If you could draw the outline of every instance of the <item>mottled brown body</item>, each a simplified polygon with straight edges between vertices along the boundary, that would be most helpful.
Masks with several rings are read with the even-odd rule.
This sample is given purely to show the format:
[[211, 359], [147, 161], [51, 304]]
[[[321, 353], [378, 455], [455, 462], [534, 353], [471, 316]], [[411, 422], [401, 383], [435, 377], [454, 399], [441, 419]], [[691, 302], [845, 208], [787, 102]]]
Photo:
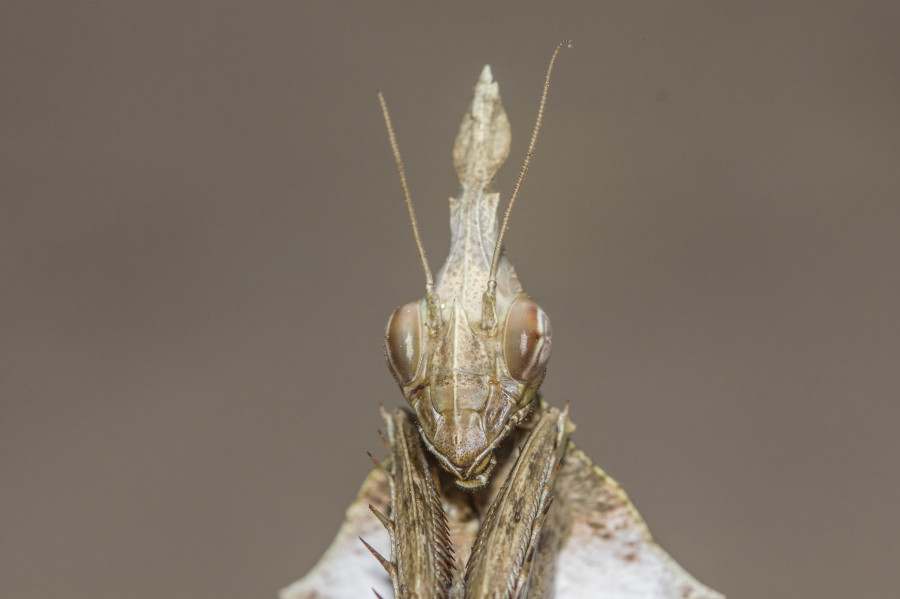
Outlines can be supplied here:
[[[414, 413], [402, 409], [384, 417], [390, 458], [367, 478], [334, 543], [309, 575], [283, 591], [281, 599], [354, 599], [369, 587], [380, 597], [392, 589], [395, 598], [539, 599], [557, 597], [564, 599], [724, 599], [686, 574], [652, 539], [645, 525], [621, 488], [566, 439], [573, 429], [566, 412], [544, 405], [537, 392], [544, 377], [551, 341], [549, 318], [524, 292], [512, 265], [501, 252], [503, 226], [497, 227], [498, 196], [489, 185], [509, 152], [509, 125], [488, 66], [484, 68], [454, 147], [454, 162], [462, 187], [459, 198], [451, 199], [451, 248], [449, 258], [433, 283], [415, 224], [402, 165], [385, 107], [385, 114], [427, 279], [425, 299], [398, 307], [388, 323], [384, 345], [388, 363]], [[519, 188], [533, 148], [537, 125], [513, 198]], [[538, 122], [546, 98], [548, 72]], [[365, 549], [353, 536], [365, 536]]]

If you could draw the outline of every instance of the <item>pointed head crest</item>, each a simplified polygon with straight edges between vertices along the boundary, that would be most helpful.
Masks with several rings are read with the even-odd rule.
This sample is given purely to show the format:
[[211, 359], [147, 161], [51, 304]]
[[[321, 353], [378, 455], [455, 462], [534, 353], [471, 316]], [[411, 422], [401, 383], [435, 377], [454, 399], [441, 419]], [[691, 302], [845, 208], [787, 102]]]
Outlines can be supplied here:
[[550, 74], [562, 41], [555, 49], [545, 79], [538, 114], [520, 174], [498, 231], [495, 218], [498, 196], [490, 191], [491, 181], [508, 156], [510, 145], [510, 128], [489, 65], [484, 68], [475, 87], [474, 97], [457, 136], [452, 157], [462, 188], [459, 198], [451, 202], [451, 227], [453, 234], [450, 256], [434, 282], [421, 242], [402, 163], [384, 99], [379, 95], [426, 280], [426, 298], [395, 310], [385, 332], [385, 351], [388, 363], [402, 391], [416, 413], [422, 440], [444, 469], [456, 476], [458, 485], [471, 488], [485, 485], [496, 461], [492, 452], [531, 411], [538, 388], [544, 377], [551, 344], [551, 329], [546, 313], [525, 295], [508, 259], [501, 260], [503, 240], [513, 206], [530, 163], [546, 102]]
[[509, 155], [511, 136], [509, 122], [500, 100], [499, 87], [493, 79], [490, 66], [485, 64], [476, 86], [470, 110], [466, 113], [455, 142], [453, 153], [454, 166], [463, 187], [485, 187], [494, 177]]

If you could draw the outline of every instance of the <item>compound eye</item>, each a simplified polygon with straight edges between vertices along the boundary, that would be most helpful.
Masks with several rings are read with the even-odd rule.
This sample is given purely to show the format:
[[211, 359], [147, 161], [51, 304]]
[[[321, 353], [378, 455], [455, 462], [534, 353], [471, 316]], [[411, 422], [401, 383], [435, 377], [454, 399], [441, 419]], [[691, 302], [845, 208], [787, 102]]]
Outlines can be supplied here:
[[549, 358], [551, 343], [551, 330], [549, 318], [543, 310], [534, 302], [526, 298], [519, 298], [512, 305], [508, 314], [505, 327], [504, 354], [506, 364], [511, 376], [519, 382], [526, 383], [534, 380], [543, 374]]
[[385, 351], [389, 367], [400, 385], [405, 385], [412, 381], [418, 370], [421, 352], [421, 323], [419, 307], [420, 302], [413, 302], [396, 309], [389, 319], [385, 335]]

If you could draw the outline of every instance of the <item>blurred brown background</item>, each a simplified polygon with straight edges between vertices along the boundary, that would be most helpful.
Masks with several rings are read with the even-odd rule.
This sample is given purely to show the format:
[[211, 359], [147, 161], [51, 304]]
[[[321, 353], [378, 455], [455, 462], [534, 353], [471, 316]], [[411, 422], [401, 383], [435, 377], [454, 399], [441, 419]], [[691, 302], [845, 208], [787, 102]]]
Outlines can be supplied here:
[[626, 487], [662, 545], [697, 577], [735, 599], [766, 597], [889, 597], [900, 587], [900, 484], [898, 480], [900, 393], [900, 12], [897, 2], [626, 2], [495, 3], [89, 2], [4, 2], [0, 14], [0, 252], [2, 338], [0, 410], [0, 596], [12, 598], [269, 598], [306, 571], [328, 545], [370, 464], [364, 451], [380, 452], [378, 406], [403, 402], [380, 354], [383, 327], [393, 307], [422, 295], [423, 281], [375, 94], [381, 88], [390, 103], [429, 255], [436, 269], [448, 250], [447, 197], [458, 191], [449, 151], [482, 64], [492, 64], [514, 130], [513, 151], [497, 187], [509, 194], [532, 126], [546, 63], [557, 40], [571, 36], [576, 46], [561, 55], [535, 160], [513, 218], [507, 246], [527, 289], [553, 318], [554, 354], [544, 391], [553, 404], [571, 403], [578, 443]]

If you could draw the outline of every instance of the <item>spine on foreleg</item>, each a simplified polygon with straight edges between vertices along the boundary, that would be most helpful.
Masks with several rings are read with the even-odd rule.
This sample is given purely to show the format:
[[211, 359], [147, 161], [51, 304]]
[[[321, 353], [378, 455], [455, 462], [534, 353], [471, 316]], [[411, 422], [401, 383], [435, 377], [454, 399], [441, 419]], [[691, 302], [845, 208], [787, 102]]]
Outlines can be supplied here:
[[386, 559], [371, 548], [369, 548], [392, 578], [395, 599], [449, 598], [454, 580], [455, 562], [446, 519], [428, 463], [416, 428], [405, 411], [397, 409], [392, 415], [382, 412], [386, 425], [387, 439], [391, 453], [389, 476], [391, 487], [391, 517], [387, 516], [371, 508], [391, 535], [391, 560]]

